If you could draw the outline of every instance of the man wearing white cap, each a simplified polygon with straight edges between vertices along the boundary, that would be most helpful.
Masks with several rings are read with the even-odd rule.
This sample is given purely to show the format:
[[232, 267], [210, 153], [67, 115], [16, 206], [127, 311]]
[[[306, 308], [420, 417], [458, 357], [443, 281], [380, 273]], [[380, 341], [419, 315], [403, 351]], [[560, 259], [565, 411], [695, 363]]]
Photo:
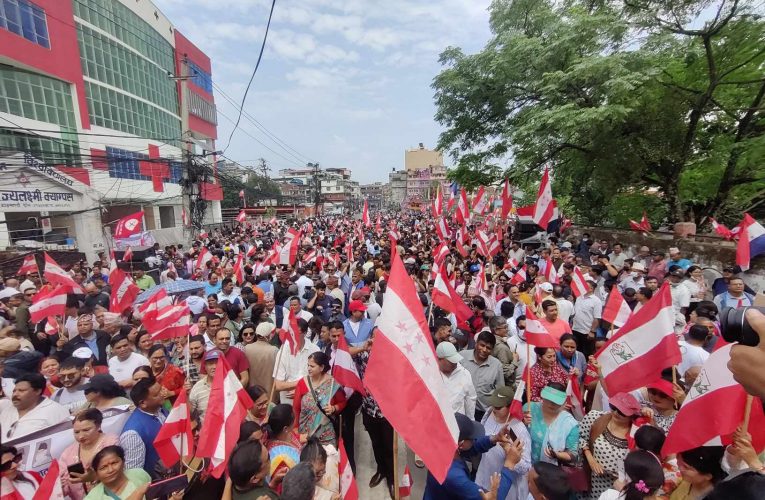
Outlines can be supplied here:
[[462, 357], [451, 342], [440, 342], [436, 348], [439, 369], [443, 376], [450, 397], [450, 401], [453, 411], [467, 415], [475, 415], [476, 397], [476, 392], [471, 375], [461, 364]]
[[670, 259], [667, 263], [667, 270], [674, 266], [680, 267], [684, 272], [693, 264], [690, 260], [682, 257], [680, 250], [676, 247], [671, 247], [669, 250]]
[[66, 356], [72, 355], [76, 350], [84, 347], [89, 349], [96, 358], [95, 364], [101, 366], [108, 366], [108, 360], [106, 352], [110, 342], [110, 336], [102, 331], [94, 330], [93, 325], [93, 317], [89, 314], [84, 314], [79, 317], [77, 322], [78, 334], [63, 346], [61, 350]]
[[269, 343], [271, 336], [275, 329], [274, 324], [269, 322], [261, 322], [256, 328], [255, 336], [256, 340], [252, 343], [245, 346], [244, 352], [248, 362], [250, 376], [249, 380], [250, 386], [259, 385], [263, 387], [270, 393], [271, 387], [273, 383], [273, 375], [275, 362], [278, 349], [277, 347]]
[[630, 272], [618, 285], [619, 290], [622, 294], [627, 288], [631, 288], [636, 291], [645, 286], [644, 277], [646, 269], [642, 262], [634, 262], [631, 266]]

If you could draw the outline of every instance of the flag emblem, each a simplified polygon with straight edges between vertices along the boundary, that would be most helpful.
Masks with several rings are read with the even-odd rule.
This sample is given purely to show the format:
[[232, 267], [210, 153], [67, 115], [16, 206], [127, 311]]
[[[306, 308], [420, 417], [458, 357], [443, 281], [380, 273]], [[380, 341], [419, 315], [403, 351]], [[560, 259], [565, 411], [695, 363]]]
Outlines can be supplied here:
[[634, 352], [627, 342], [615, 342], [610, 347], [609, 351], [612, 356], [617, 364], [621, 364], [628, 361], [634, 357]]
[[702, 370], [693, 386], [691, 392], [690, 390], [689, 397], [692, 399], [702, 396], [710, 390], [711, 384], [708, 377], [706, 370]]

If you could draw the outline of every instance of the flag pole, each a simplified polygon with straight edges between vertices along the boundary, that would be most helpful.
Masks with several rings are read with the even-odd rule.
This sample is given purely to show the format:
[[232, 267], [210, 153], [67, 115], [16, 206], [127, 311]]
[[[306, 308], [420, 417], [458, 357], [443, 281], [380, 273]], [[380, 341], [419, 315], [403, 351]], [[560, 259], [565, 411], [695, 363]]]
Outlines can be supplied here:
[[393, 435], [393, 465], [394, 483], [393, 500], [400, 500], [399, 482], [398, 461], [398, 433], [394, 428]]
[[747, 395], [745, 406], [744, 418], [742, 426], [744, 431], [747, 432], [749, 427], [751, 412], [753, 401], [753, 395]]
[[527, 404], [530, 412], [531, 407], [530, 402], [531, 404], [531, 381], [530, 364], [531, 366], [530, 358], [531, 358], [530, 354], [531, 352], [530, 345], [527, 341], [526, 344], [527, 355], [526, 368], [527, 377], [526, 384], [526, 388]]
[[[674, 386], [677, 385], [677, 366], [673, 364], [672, 369], [672, 377], [673, 389], [674, 391]], [[677, 400], [673, 397], [675, 409], [678, 409], [678, 404]]]

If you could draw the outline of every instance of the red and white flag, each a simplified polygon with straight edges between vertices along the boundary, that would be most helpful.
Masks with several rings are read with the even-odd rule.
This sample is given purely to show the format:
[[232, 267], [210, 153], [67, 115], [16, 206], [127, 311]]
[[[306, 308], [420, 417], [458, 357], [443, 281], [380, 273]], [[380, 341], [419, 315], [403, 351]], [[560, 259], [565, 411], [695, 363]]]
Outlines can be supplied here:
[[55, 316], [49, 316], [45, 325], [44, 330], [47, 335], [51, 336], [59, 333], [60, 329], [60, 326]]
[[400, 482], [399, 491], [399, 497], [403, 499], [411, 496], [412, 488], [414, 482], [412, 477], [410, 471], [408, 464], [406, 464], [404, 472]]
[[46, 473], [35, 492], [31, 500], [63, 500], [68, 497], [64, 496], [61, 482], [60, 471], [60, 464], [57, 459], [53, 459]]
[[113, 235], [117, 239], [127, 238], [142, 231], [142, 223], [144, 215], [144, 211], [140, 211], [119, 219], [116, 224]]
[[138, 310], [143, 320], [157, 314], [158, 311], [167, 307], [172, 304], [172, 300], [168, 295], [165, 289], [161, 288], [151, 296], [144, 303], [139, 306]]
[[128, 247], [125, 251], [122, 258], [123, 262], [130, 261], [132, 261], [133, 254], [132, 247]]
[[244, 421], [249, 410], [254, 404], [241, 383], [238, 376], [227, 362], [224, 356], [219, 356], [209, 397], [207, 410], [200, 433], [196, 454], [197, 457], [210, 458], [212, 469], [211, 473], [213, 477], [220, 478], [225, 470], [227, 462], [234, 447], [238, 441], [240, 424]]
[[451, 232], [449, 231], [448, 226], [444, 218], [439, 218], [436, 224], [436, 231], [441, 241], [447, 241], [451, 239]]
[[187, 227], [189, 226], [189, 218], [187, 209], [184, 206], [181, 211], [182, 226]]
[[486, 194], [484, 186], [480, 186], [473, 200], [473, 212], [482, 215], [486, 210], [488, 203], [488, 195]]
[[465, 226], [470, 220], [470, 209], [467, 198], [467, 195], [463, 187], [460, 192], [457, 206], [456, 215], [457, 222], [462, 226]]
[[715, 218], [709, 216], [709, 219], [715, 232], [722, 237], [727, 240], [732, 240], [734, 237], [733, 232], [726, 226], [717, 222]]
[[132, 306], [135, 300], [141, 291], [139, 287], [135, 284], [128, 274], [118, 268], [110, 273], [110, 279], [111, 292], [110, 299], [110, 311], [116, 313], [120, 314]]
[[244, 281], [245, 272], [244, 271], [244, 255], [240, 252], [237, 257], [237, 259], [233, 267], [233, 273], [238, 285], [242, 285]]
[[69, 287], [68, 291], [71, 293], [84, 294], [84, 290], [75, 282], [67, 272], [62, 269], [50, 255], [46, 253], [44, 254], [45, 258], [45, 263], [44, 278], [50, 283]]
[[650, 223], [648, 220], [646, 212], [644, 211], [643, 215], [639, 223], [635, 221], [630, 219], [629, 222], [631, 229], [638, 232], [649, 233], [652, 229]]
[[371, 223], [368, 208], [368, 202], [366, 199], [364, 202], [362, 216], [362, 221], [365, 227], [370, 227]]
[[439, 185], [437, 189], [436, 197], [434, 198], [432, 211], [433, 213], [433, 217], [438, 217], [442, 216], [443, 212], [443, 198], [441, 186]]
[[22, 277], [26, 276], [29, 273], [38, 272], [38, 267], [35, 258], [35, 254], [29, 254], [24, 257], [23, 263], [17, 273], [17, 276]]
[[[703, 446], [721, 436], [725, 436], [734, 432], [743, 423], [747, 395], [743, 387], [736, 382], [728, 366], [733, 345], [729, 344], [711, 353], [683, 403], [668, 434], [662, 450], [664, 456]], [[752, 407], [749, 430], [755, 442], [755, 432], [763, 429], [761, 402], [756, 399]]]
[[[364, 385], [376, 400], [383, 414], [415, 454], [420, 456], [428, 469], [439, 482], [443, 483], [453, 459], [457, 444], [458, 428], [445, 383], [439, 370], [427, 322], [419, 302], [413, 282], [407, 273], [399, 255], [394, 258], [381, 313], [378, 319], [378, 331], [365, 374]], [[428, 422], [428, 432], [422, 432], [422, 422]]]
[[278, 264], [294, 265], [296, 261], [297, 257], [297, 253], [300, 242], [300, 236], [292, 238], [279, 249], [278, 256], [279, 259]]
[[608, 297], [605, 305], [602, 311], [602, 319], [607, 322], [613, 324], [615, 328], [621, 327], [625, 324], [632, 314], [632, 310], [631, 310], [616, 286], [614, 286], [611, 291]]
[[666, 281], [645, 306], [631, 316], [618, 332], [596, 354], [596, 358], [601, 365], [602, 373], [610, 394], [631, 391], [645, 386], [646, 382], [657, 379], [663, 369], [680, 363], [682, 358], [678, 343], [674, 331], [675, 315], [668, 283]]
[[572, 279], [571, 284], [571, 289], [576, 298], [578, 298], [588, 293], [588, 287], [586, 281], [587, 281], [580, 268], [577, 266], [571, 276]]
[[294, 356], [298, 354], [299, 347], [297, 339], [299, 335], [301, 335], [297, 321], [298, 317], [294, 312], [290, 311], [289, 316], [289, 320], [287, 323], [287, 327], [279, 330], [279, 337], [282, 344], [287, 343], [289, 344], [291, 354]]
[[739, 230], [739, 239], [736, 252], [736, 264], [744, 271], [748, 270], [750, 266], [750, 259], [765, 253], [765, 228], [756, 220], [746, 212], [742, 221], [738, 226]]
[[332, 367], [332, 376], [340, 385], [359, 393], [363, 396], [367, 394], [364, 388], [355, 363], [352, 358], [344, 335], [340, 335], [337, 347], [335, 351]]
[[553, 219], [554, 211], [554, 206], [549, 175], [549, 169], [546, 168], [542, 178], [534, 208], [532, 219], [541, 228], [546, 231], [549, 224]]
[[[160, 310], [155, 314], [144, 316], [143, 321], [144, 328], [152, 334], [152, 340], [162, 340], [176, 337], [179, 331], [183, 335], [184, 318], [188, 319], [190, 312], [189, 307], [185, 304], [172, 304]], [[184, 325], [188, 326], [188, 320], [186, 320]]]
[[566, 392], [567, 398], [566, 402], [570, 407], [570, 412], [578, 421], [582, 420], [585, 414], [582, 396], [577, 375], [570, 375], [567, 385]]
[[29, 307], [30, 319], [32, 323], [37, 323], [50, 316], [64, 316], [66, 312], [67, 290], [64, 286], [60, 285], [46, 293], [37, 294], [33, 300], [33, 304]]
[[381, 215], [380, 212], [378, 212], [376, 220], [375, 228], [375, 232], [378, 236], [379, 237], [382, 233]]
[[517, 381], [517, 386], [510, 407], [510, 416], [520, 421], [524, 420], [523, 403], [524, 393], [526, 389], [526, 384], [529, 375], [528, 371], [530, 366], [527, 364], [523, 371], [521, 379]]
[[238, 223], [244, 223], [246, 220], [246, 213], [244, 210], [240, 210], [240, 211], [238, 214], [236, 219]]
[[455, 314], [458, 327], [465, 324], [471, 318], [473, 314], [472, 310], [464, 303], [462, 299], [456, 292], [454, 288], [451, 284], [445, 277], [443, 273], [438, 273], [435, 279], [434, 287], [431, 294], [433, 303], [445, 311]]
[[544, 274], [546, 281], [552, 284], [557, 284], [559, 281], [557, 272], [551, 258], [549, 257], [545, 260]]
[[560, 348], [560, 344], [549, 332], [541, 322], [535, 315], [530, 307], [526, 307], [526, 325], [525, 336], [527, 343], [536, 347], [544, 347], [557, 349]]
[[506, 219], [510, 213], [512, 209], [512, 194], [510, 189], [509, 180], [506, 179], [504, 183], [502, 194], [501, 218]]
[[439, 264], [443, 263], [446, 258], [450, 253], [449, 247], [443, 241], [439, 246], [435, 248], [433, 252], [434, 262]]
[[357, 484], [350, 465], [342, 438], [340, 438], [338, 446], [340, 455], [339, 466], [339, 473], [340, 495], [343, 500], [358, 500], [359, 496]]
[[185, 389], [182, 386], [172, 409], [167, 416], [153, 442], [155, 450], [166, 467], [171, 467], [181, 460], [182, 456], [193, 456], [194, 452], [193, 436], [189, 406]]
[[195, 269], [202, 269], [202, 270], [206, 269], [206, 264], [213, 259], [212, 255], [206, 247], [202, 247], [197, 258], [195, 265]]
[[511, 279], [510, 284], [517, 285], [526, 281], [527, 280], [526, 267], [525, 263], [515, 274]]

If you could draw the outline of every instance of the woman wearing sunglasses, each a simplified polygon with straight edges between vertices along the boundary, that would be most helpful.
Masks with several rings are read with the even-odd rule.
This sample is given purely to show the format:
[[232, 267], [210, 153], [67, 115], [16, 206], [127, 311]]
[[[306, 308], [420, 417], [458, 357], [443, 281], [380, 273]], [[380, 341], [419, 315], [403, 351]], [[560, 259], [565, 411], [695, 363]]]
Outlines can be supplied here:
[[579, 498], [599, 499], [601, 494], [611, 488], [628, 453], [628, 438], [633, 422], [641, 413], [641, 406], [635, 397], [627, 393], [619, 393], [609, 398], [610, 412], [606, 413], [594, 410], [587, 414], [581, 423], [580, 446], [592, 472], [591, 479], [591, 489], [588, 495]]
[[42, 476], [36, 472], [26, 471], [21, 471], [20, 466], [23, 460], [23, 455], [14, 447], [5, 445], [0, 447], [0, 488], [5, 498], [5, 494], [14, 491], [22, 498], [33, 498], [42, 480]]
[[256, 331], [256, 325], [252, 323], [245, 323], [239, 330], [239, 337], [240, 341], [236, 343], [233, 347], [245, 352], [245, 347], [246, 345], [254, 343], [256, 339], [255, 333]]

